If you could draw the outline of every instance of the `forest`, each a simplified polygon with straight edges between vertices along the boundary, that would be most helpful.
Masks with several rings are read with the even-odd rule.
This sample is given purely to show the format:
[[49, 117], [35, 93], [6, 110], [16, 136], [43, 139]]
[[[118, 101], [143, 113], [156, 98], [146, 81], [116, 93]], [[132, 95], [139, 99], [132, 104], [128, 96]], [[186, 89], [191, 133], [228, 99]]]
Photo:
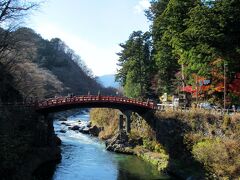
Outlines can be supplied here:
[[128, 39], [119, 45], [122, 49], [118, 54], [119, 57], [118, 62], [119, 68], [115, 78], [124, 87], [125, 95], [130, 97], [153, 98], [158, 99], [163, 93], [167, 93], [171, 95], [178, 95], [182, 93], [189, 94], [192, 98], [192, 100], [207, 101], [222, 107], [225, 98], [227, 106], [240, 103], [240, 63], [240, 5], [239, 0], [152, 0], [150, 8], [144, 12], [151, 23], [148, 32], [136, 31], [132, 32]]
[[[32, 11], [36, 9], [41, 5], [36, 1], [10, 0], [0, 0], [0, 125], [0, 179], [38, 179], [34, 173], [44, 164], [52, 161], [54, 165], [61, 160], [61, 152], [60, 147], [61, 141], [56, 135], [53, 126], [53, 119], [49, 116], [44, 117], [35, 111], [34, 107], [26, 103], [51, 97], [60, 96], [89, 94], [97, 94], [99, 91], [102, 94], [110, 94], [115, 91], [111, 88], [104, 88], [98, 81], [89, 68], [87, 68], [83, 60], [59, 38], [53, 38], [49, 40], [44, 39], [32, 29], [20, 26]], [[48, 179], [43, 177], [41, 179]]]

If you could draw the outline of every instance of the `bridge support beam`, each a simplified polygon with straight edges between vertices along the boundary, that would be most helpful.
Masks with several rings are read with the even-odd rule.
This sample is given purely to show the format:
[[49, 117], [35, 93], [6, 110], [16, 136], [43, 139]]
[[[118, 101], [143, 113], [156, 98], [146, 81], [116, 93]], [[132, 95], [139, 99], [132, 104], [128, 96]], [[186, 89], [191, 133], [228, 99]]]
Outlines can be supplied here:
[[121, 131], [123, 130], [123, 114], [119, 113], [119, 117], [118, 126], [118, 130]]
[[129, 133], [130, 133], [131, 129], [131, 116], [132, 112], [130, 111], [126, 111], [122, 113], [125, 115], [126, 119], [126, 127], [125, 125], [126, 129], [126, 132]]

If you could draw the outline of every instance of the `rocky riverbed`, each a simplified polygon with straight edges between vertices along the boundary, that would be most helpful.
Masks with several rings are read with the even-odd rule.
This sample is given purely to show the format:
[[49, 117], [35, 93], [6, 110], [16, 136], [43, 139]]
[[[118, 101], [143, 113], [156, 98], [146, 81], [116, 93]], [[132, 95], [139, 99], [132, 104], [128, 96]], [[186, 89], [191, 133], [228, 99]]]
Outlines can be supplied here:
[[[111, 138], [105, 141], [106, 149], [106, 150], [111, 151], [118, 153], [129, 154], [135, 154], [134, 147], [143, 145], [143, 141], [142, 138], [133, 139], [129, 137], [127, 133], [123, 130], [118, 132]], [[103, 129], [103, 127], [91, 126], [91, 122], [81, 121], [81, 119], [70, 120], [66, 120], [68, 119], [60, 116], [59, 121], [61, 121], [62, 129], [58, 131], [61, 133], [65, 133], [69, 130], [73, 130], [77, 133], [89, 134], [97, 137], [99, 134]]]
[[150, 164], [134, 156], [124, 155], [127, 154], [131, 154], [134, 152], [122, 152], [126, 149], [134, 146], [132, 141], [129, 143], [130, 138], [123, 132], [117, 135], [110, 140], [106, 141], [107, 147], [117, 147], [113, 151], [117, 152], [117, 148], [119, 153], [112, 153], [106, 150], [105, 142], [102, 141], [95, 137], [104, 128], [99, 128], [96, 126], [90, 126], [89, 119], [89, 115], [84, 113], [85, 114], [75, 114], [66, 118], [58, 117], [54, 124], [55, 131], [62, 140], [62, 161], [57, 167], [53, 178], [54, 180], [63, 179], [86, 179], [135, 179], [169, 179], [169, 177], [163, 174]]
[[94, 136], [98, 136], [98, 135], [101, 130], [101, 129], [96, 126], [91, 126], [91, 123], [90, 122], [82, 121], [80, 119], [75, 121], [73, 121], [61, 122], [61, 125], [63, 125], [62, 129], [58, 132], [62, 133], [66, 133], [68, 129], [69, 130], [72, 130], [76, 132], [77, 133], [90, 134]]
[[[118, 132], [110, 138], [109, 139], [105, 139], [105, 146], [106, 150], [111, 151], [117, 153], [133, 155], [135, 155], [146, 161], [151, 163], [152, 164], [160, 171], [164, 170], [167, 166], [168, 158], [169, 158], [167, 154], [161, 153], [162, 154], [152, 152], [143, 147], [143, 140], [141, 137], [133, 138], [128, 135], [125, 130], [123, 130]], [[70, 130], [74, 131], [77, 133], [89, 134], [89, 135], [97, 137], [102, 130], [103, 132], [104, 128], [102, 127], [98, 127], [94, 124], [92, 127], [91, 122], [82, 121], [81, 119], [67, 120], [67, 118], [60, 117], [59, 120], [61, 125], [61, 129], [58, 131], [61, 133], [65, 133]]]

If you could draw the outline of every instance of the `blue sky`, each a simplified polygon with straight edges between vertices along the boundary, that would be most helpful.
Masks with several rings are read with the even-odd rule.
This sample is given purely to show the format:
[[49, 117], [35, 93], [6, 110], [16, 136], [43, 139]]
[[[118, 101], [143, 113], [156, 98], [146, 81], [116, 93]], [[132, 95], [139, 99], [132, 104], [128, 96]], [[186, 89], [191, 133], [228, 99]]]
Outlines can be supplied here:
[[93, 72], [96, 76], [107, 74], [116, 73], [117, 65], [116, 65], [118, 57], [116, 53], [120, 51], [119, 43], [125, 42], [128, 38], [132, 31], [137, 30], [147, 31], [149, 28], [149, 23], [144, 14], [144, 9], [149, 8], [149, 0], [47, 0], [40, 8], [37, 12], [35, 12], [30, 16], [30, 20], [26, 22], [27, 26], [32, 28], [44, 38], [49, 39], [56, 37], [60, 38], [84, 60], [87, 65]]

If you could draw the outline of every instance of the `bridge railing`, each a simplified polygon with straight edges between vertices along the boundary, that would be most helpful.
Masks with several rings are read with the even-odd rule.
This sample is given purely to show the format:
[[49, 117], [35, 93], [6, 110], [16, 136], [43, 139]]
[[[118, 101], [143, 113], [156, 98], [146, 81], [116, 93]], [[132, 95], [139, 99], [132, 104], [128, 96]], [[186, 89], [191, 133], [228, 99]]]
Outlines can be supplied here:
[[125, 98], [127, 97], [109, 96], [96, 96], [90, 95], [86, 96], [72, 96], [64, 97], [50, 98], [42, 101], [38, 101], [35, 107], [40, 109], [58, 105], [74, 104], [78, 103], [103, 102], [111, 102], [125, 104], [131, 104], [148, 108], [155, 109], [156, 109], [156, 107], [155, 103], [151, 102], [145, 102], [139, 101], [135, 99]]

